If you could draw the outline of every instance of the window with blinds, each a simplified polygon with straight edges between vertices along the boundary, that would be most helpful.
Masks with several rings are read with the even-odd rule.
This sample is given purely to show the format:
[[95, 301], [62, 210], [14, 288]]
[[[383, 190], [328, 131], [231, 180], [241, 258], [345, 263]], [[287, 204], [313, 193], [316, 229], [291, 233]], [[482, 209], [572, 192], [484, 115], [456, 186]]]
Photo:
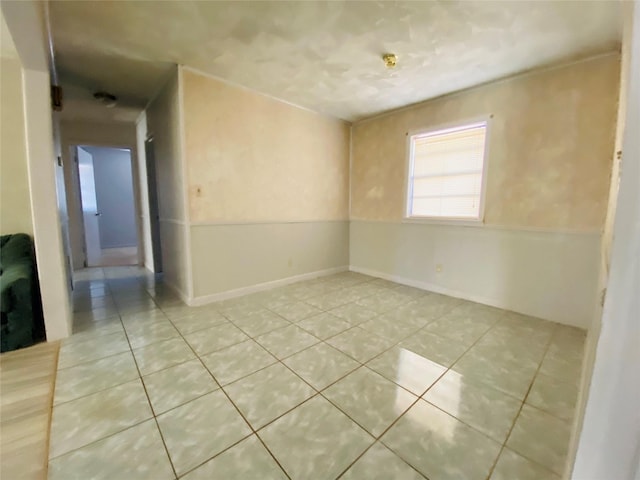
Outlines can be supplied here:
[[435, 131], [417, 133], [410, 137], [410, 149], [407, 209], [407, 215], [411, 217], [442, 218], [469, 220], [480, 220], [482, 215], [484, 162], [487, 122], [483, 121]]

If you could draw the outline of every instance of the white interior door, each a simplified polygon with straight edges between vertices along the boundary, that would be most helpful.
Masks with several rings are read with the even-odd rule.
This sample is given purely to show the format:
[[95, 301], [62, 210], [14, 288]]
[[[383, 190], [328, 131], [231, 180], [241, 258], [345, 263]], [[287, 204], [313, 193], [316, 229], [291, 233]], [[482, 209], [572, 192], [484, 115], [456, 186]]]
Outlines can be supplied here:
[[78, 163], [78, 169], [80, 184], [81, 199], [83, 216], [85, 242], [86, 250], [87, 266], [99, 266], [101, 263], [101, 247], [100, 236], [99, 213], [97, 205], [94, 174], [93, 158], [91, 154], [81, 147], [77, 147]]

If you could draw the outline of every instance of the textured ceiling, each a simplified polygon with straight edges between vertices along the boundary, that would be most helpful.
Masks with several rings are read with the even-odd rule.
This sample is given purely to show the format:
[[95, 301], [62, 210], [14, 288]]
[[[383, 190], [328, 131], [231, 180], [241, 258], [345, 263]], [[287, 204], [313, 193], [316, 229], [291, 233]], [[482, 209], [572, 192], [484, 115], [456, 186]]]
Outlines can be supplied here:
[[[572, 60], [620, 48], [620, 4], [616, 1], [526, 1], [298, 2], [205, 2], [185, 1], [136, 1], [52, 1], [51, 16], [58, 69], [64, 84], [74, 84], [88, 90], [106, 89], [123, 98], [123, 105], [138, 109], [145, 104], [174, 63], [183, 64], [298, 105], [347, 120], [355, 120], [541, 66]], [[386, 70], [380, 56], [387, 51], [399, 55], [396, 70]]]

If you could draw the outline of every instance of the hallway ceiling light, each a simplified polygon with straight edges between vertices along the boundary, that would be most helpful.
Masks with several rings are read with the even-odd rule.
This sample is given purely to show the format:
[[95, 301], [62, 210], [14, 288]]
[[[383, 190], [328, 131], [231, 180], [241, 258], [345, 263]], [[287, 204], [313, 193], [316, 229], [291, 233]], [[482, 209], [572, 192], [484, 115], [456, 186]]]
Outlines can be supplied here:
[[117, 102], [117, 97], [114, 95], [104, 91], [94, 92], [94, 98], [108, 108], [112, 108], [116, 106]]

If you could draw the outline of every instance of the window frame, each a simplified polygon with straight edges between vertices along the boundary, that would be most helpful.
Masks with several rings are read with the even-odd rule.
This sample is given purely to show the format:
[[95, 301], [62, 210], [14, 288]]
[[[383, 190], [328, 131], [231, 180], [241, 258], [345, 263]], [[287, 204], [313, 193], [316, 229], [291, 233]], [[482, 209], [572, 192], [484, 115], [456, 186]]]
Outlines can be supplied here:
[[[407, 133], [405, 163], [405, 201], [403, 219], [403, 223], [432, 223], [436, 224], [471, 225], [477, 226], [484, 224], [485, 205], [489, 158], [489, 149], [491, 129], [491, 120], [494, 115], [488, 114], [483, 116], [412, 130]], [[418, 136], [422, 136], [459, 128], [470, 127], [481, 123], [485, 123], [485, 139], [483, 157], [482, 177], [478, 217], [430, 216], [411, 215], [413, 197], [412, 184], [412, 176], [414, 167], [413, 148], [414, 144], [413, 139]]]

